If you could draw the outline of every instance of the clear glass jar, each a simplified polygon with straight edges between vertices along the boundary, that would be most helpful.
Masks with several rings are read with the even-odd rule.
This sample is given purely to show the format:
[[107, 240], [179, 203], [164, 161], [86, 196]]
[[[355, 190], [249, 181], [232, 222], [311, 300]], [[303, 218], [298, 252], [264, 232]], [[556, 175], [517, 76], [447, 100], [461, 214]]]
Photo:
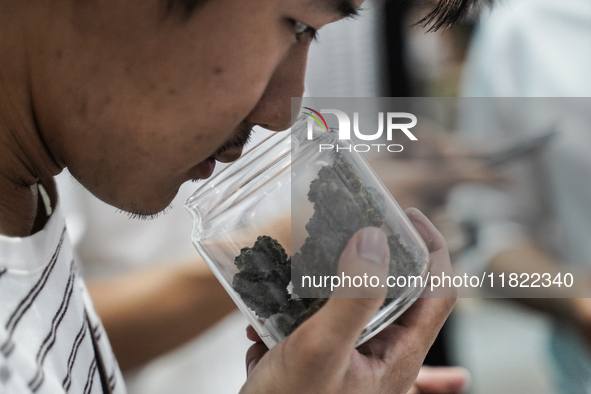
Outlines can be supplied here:
[[[379, 227], [387, 234], [391, 253], [390, 274], [393, 278], [389, 284], [386, 302], [366, 326], [357, 343], [362, 344], [395, 320], [419, 297], [424, 288], [429, 267], [428, 251], [423, 241], [399, 206], [362, 156], [350, 148], [350, 141], [339, 141], [337, 132], [310, 131], [309, 123], [303, 118], [295, 122], [291, 132], [278, 133], [266, 139], [202, 185], [185, 204], [194, 218], [193, 243], [226, 290], [269, 348], [278, 343], [323, 305], [332, 294], [330, 287], [299, 286], [305, 276], [338, 275], [338, 259], [349, 238], [361, 228], [369, 226]], [[421, 278], [410, 287], [410, 277]], [[322, 143], [325, 148], [331, 145], [340, 149], [319, 149]], [[405, 276], [404, 283], [395, 279], [400, 276]]]

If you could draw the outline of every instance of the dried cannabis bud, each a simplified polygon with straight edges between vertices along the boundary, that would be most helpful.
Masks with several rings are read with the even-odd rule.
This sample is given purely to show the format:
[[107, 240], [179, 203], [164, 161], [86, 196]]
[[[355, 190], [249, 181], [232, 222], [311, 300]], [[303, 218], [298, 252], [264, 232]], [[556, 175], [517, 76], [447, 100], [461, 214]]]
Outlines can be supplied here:
[[[402, 275], [407, 277], [421, 274], [421, 266], [416, 263], [413, 252], [400, 242], [400, 235], [390, 235], [388, 238], [388, 243], [390, 251], [390, 255], [389, 276], [397, 277]], [[399, 297], [405, 290], [404, 288], [396, 287], [390, 287], [388, 290], [385, 305], [389, 304], [395, 298]]]
[[259, 317], [267, 318], [278, 313], [287, 305], [289, 296], [287, 287], [291, 279], [290, 262], [284, 249], [276, 240], [268, 236], [259, 236], [252, 248], [245, 247], [241, 251], [240, 255], [236, 257], [234, 263], [240, 271], [233, 277], [233, 286], [247, 306], [255, 311]]
[[[252, 248], [243, 248], [239, 256], [235, 257], [235, 264], [240, 271], [234, 276], [233, 286], [247, 306], [254, 310], [257, 315], [263, 318], [275, 317], [278, 328], [287, 336], [324, 305], [331, 294], [329, 288], [306, 288], [304, 293], [300, 283], [293, 283], [293, 295], [304, 294], [313, 298], [293, 298], [288, 291], [292, 270], [295, 277], [338, 275], [338, 261], [342, 251], [354, 233], [367, 226], [381, 227], [384, 220], [385, 210], [384, 197], [373, 188], [364, 185], [352, 165], [337, 159], [334, 164], [325, 166], [318, 172], [318, 177], [311, 182], [308, 198], [313, 204], [314, 212], [306, 227], [308, 235], [300, 251], [289, 259], [283, 247], [274, 239], [268, 236], [260, 236]], [[400, 235], [389, 235], [388, 240], [391, 256], [389, 275], [418, 275], [418, 268], [412, 252], [400, 242]], [[389, 289], [385, 305], [401, 294], [404, 290], [396, 287]]]
[[[369, 226], [380, 227], [383, 223], [385, 209], [383, 197], [374, 188], [365, 186], [351, 165], [342, 161], [337, 161], [332, 165], [324, 166], [319, 172], [317, 178], [311, 182], [308, 197], [309, 201], [313, 203], [314, 212], [306, 227], [309, 236], [302, 247], [300, 253], [296, 253], [292, 258], [292, 266], [294, 277], [336, 275], [338, 271], [338, 261], [342, 251], [354, 233], [363, 228]], [[308, 296], [312, 295], [319, 298], [330, 298], [330, 288], [300, 289], [301, 283], [294, 283], [294, 293]]]

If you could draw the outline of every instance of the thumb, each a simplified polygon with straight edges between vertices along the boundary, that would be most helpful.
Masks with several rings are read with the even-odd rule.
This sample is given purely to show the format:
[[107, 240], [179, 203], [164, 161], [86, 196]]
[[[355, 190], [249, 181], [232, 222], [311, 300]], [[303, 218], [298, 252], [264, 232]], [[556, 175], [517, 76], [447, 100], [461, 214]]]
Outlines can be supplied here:
[[[308, 330], [307, 338], [313, 337], [317, 339], [315, 345], [320, 346], [316, 350], [325, 350], [322, 352], [338, 359], [343, 359], [343, 354], [348, 354], [354, 347], [358, 338], [365, 326], [383, 303], [387, 290], [384, 286], [389, 269], [390, 254], [386, 234], [381, 230], [374, 227], [367, 227], [354, 234], [341, 255], [339, 262], [339, 276], [342, 281], [341, 285], [335, 289], [330, 300], [314, 315], [304, 323], [295, 333], [305, 334]], [[379, 283], [375, 278], [371, 281], [371, 277], [378, 277]]]

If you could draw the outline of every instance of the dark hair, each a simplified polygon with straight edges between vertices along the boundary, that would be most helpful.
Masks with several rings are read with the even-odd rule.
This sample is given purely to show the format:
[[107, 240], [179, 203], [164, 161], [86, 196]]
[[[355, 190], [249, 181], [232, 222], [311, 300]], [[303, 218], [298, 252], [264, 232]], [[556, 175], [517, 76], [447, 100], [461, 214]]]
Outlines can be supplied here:
[[[465, 17], [471, 10], [480, 8], [492, 4], [494, 0], [439, 0], [434, 9], [424, 18], [417, 23], [422, 26], [428, 27], [430, 32], [436, 31], [442, 28], [448, 29], [452, 24]], [[171, 13], [179, 6], [183, 16], [187, 19], [198, 6], [206, 2], [208, 0], [166, 0], [166, 10], [167, 14]]]
[[442, 28], [446, 29], [453, 25], [457, 21], [461, 20], [474, 9], [479, 9], [493, 4], [494, 0], [439, 0], [436, 6], [428, 15], [418, 22], [418, 24], [424, 27], [428, 27], [428, 32], [433, 32]]

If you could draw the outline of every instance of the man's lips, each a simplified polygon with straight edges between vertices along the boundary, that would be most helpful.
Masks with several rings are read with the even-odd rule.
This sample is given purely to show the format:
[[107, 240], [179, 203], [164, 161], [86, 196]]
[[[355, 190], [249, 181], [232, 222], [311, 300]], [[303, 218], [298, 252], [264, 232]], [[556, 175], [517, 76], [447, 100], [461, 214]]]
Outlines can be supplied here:
[[243, 147], [234, 147], [223, 152], [209, 157], [203, 161], [198, 164], [195, 168], [196, 168], [195, 178], [202, 179], [206, 179], [210, 177], [215, 169], [216, 161], [219, 161], [223, 163], [230, 163], [238, 159], [241, 155]]
[[205, 160], [199, 163], [196, 168], [196, 178], [202, 179], [206, 179], [210, 177], [213, 173], [215, 168], [216, 162], [215, 158], [210, 157]]

